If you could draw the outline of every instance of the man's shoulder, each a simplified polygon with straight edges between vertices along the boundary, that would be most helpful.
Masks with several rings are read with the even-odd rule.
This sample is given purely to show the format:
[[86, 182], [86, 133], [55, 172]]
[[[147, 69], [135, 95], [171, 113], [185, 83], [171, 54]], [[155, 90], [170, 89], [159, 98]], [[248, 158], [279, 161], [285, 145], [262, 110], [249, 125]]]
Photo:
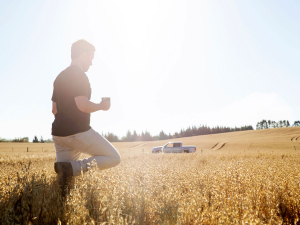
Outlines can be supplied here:
[[68, 67], [59, 74], [70, 75], [85, 76], [86, 78], [86, 74], [80, 69], [81, 68], [75, 65], [72, 65]]
[[84, 79], [88, 79], [88, 78], [84, 72], [77, 66], [72, 65], [68, 67], [61, 72], [59, 74], [56, 78], [54, 82], [57, 82], [63, 80], [68, 80], [70, 82], [72, 80], [77, 79], [81, 79], [79, 78], [86, 80]]

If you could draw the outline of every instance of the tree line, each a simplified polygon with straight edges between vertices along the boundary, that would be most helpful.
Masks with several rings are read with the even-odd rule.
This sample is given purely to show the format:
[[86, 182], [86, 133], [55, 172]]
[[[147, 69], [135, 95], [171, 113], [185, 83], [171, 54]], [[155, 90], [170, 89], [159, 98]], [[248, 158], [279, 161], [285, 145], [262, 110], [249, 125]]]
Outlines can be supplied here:
[[291, 127], [296, 127], [300, 126], [300, 121], [294, 121], [294, 123], [292, 126], [289, 121], [290, 120], [281, 120], [277, 122], [272, 120], [267, 120], [263, 119], [263, 120], [257, 123], [256, 125], [256, 129], [266, 129], [275, 128], [288, 127], [293, 126]]
[[[14, 142], [27, 143], [29, 142], [29, 138], [27, 137], [23, 137], [11, 139], [7, 139], [3, 138], [0, 137], [0, 142]], [[32, 143], [53, 143], [53, 140], [52, 139], [48, 139], [44, 140], [42, 136], [39, 140], [36, 135], [35, 137], [34, 135], [34, 139], [33, 137]]]
[[34, 136], [33, 141], [31, 142], [36, 143], [53, 143], [53, 140], [51, 139], [47, 139], [45, 141], [41, 135], [40, 141], [37, 137], [38, 136]]
[[[144, 141], [150, 141], [163, 140], [177, 138], [194, 136], [201, 135], [213, 134], [230, 132], [239, 131], [250, 130], [254, 130], [251, 125], [247, 125], [239, 127], [234, 127], [234, 128], [223, 126], [210, 127], [205, 125], [200, 125], [199, 127], [193, 126], [185, 129], [181, 129], [180, 132], [176, 132], [172, 134], [170, 133], [166, 134], [163, 130], [157, 135], [151, 135], [150, 132], [146, 131], [139, 134], [134, 130], [132, 133], [129, 129], [126, 134], [126, 135], [121, 138], [114, 134], [110, 132], [102, 134], [108, 141], [113, 142], [121, 142]], [[296, 127], [300, 126], [300, 121], [294, 121], [292, 126], [288, 120], [281, 120], [277, 122], [272, 120], [266, 120], [264, 119], [256, 124], [256, 129], [265, 129], [285, 127], [289, 127], [291, 126]], [[24, 137], [22, 138], [8, 139], [4, 139], [0, 138], [0, 142], [29, 142], [29, 137]], [[34, 143], [53, 143], [53, 139], [48, 139], [44, 140], [42, 136], [39, 140], [35, 135], [32, 141]]]
[[199, 135], [215, 134], [220, 133], [239, 131], [248, 130], [253, 130], [253, 127], [250, 125], [248, 125], [240, 127], [234, 127], [234, 128], [218, 126], [214, 127], [210, 127], [205, 125], [201, 125], [198, 127], [194, 126], [186, 128], [187, 129], [181, 129], [180, 132], [176, 132], [172, 134], [170, 133], [168, 134], [163, 131], [162, 131], [157, 135], [152, 136], [148, 131], [143, 132], [139, 134], [134, 130], [132, 133], [129, 129], [127, 132], [125, 137], [124, 135], [120, 140], [118, 136], [114, 134], [109, 132], [104, 134], [102, 134], [108, 141], [113, 142], [122, 142], [143, 141], [148, 141], [163, 140], [177, 138], [194, 136]]
[[5, 139], [0, 137], [0, 142], [26, 142], [24, 143], [29, 142], [29, 138], [27, 137], [19, 138], [9, 139]]

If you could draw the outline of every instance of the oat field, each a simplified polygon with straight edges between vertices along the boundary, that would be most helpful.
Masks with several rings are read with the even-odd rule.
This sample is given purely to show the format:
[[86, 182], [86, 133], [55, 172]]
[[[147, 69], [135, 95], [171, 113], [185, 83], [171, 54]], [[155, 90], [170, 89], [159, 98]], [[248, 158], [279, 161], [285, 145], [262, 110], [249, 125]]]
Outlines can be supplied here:
[[171, 224], [299, 224], [300, 210], [300, 137], [300, 128], [281, 128], [271, 130], [247, 131], [213, 135], [200, 136], [180, 139], [184, 145], [193, 144], [197, 146], [197, 154], [153, 154], [149, 152], [153, 146], [160, 146], [169, 141], [121, 143], [113, 143], [121, 153], [122, 161], [117, 167], [102, 171], [92, 170], [82, 176], [76, 178], [75, 187], [65, 200], [60, 197], [53, 167], [55, 160], [54, 146], [47, 144], [48, 151], [9, 151], [14, 145], [0, 147], [9, 149], [0, 153], [0, 224]]

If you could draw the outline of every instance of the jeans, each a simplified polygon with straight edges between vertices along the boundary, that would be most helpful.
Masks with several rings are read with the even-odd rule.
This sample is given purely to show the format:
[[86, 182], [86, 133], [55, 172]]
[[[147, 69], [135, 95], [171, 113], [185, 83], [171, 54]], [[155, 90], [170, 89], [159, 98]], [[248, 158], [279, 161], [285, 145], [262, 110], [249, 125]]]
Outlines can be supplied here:
[[[91, 163], [95, 159], [99, 169], [105, 169], [113, 167], [119, 164], [121, 160], [120, 155], [113, 145], [102, 136], [91, 128], [91, 129], [85, 132], [79, 133], [65, 137], [53, 136], [53, 140], [55, 144], [56, 152], [56, 162], [70, 162], [72, 166], [73, 170], [73, 175], [76, 176], [81, 174], [81, 168], [85, 169], [87, 167], [87, 163]], [[90, 158], [86, 158], [79, 160], [82, 153], [92, 156]]]

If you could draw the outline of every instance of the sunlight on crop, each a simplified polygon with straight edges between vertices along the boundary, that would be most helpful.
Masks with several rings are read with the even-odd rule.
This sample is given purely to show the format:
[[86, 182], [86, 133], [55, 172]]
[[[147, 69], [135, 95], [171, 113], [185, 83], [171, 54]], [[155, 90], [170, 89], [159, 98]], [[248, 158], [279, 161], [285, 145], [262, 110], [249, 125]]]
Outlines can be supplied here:
[[53, 166], [55, 155], [48, 153], [37, 155], [22, 156], [0, 155], [0, 212], [1, 224], [37, 224], [54, 224], [67, 222], [71, 224], [117, 224], [234, 224], [242, 223], [249, 224], [268, 224], [295, 223], [298, 219], [300, 190], [299, 185], [300, 154], [295, 152], [261, 153], [257, 152], [241, 153], [228, 153], [208, 152], [193, 154], [174, 154], [122, 153], [122, 164], [114, 168], [102, 171], [95, 170], [76, 178], [75, 188], [65, 201], [60, 198]]

